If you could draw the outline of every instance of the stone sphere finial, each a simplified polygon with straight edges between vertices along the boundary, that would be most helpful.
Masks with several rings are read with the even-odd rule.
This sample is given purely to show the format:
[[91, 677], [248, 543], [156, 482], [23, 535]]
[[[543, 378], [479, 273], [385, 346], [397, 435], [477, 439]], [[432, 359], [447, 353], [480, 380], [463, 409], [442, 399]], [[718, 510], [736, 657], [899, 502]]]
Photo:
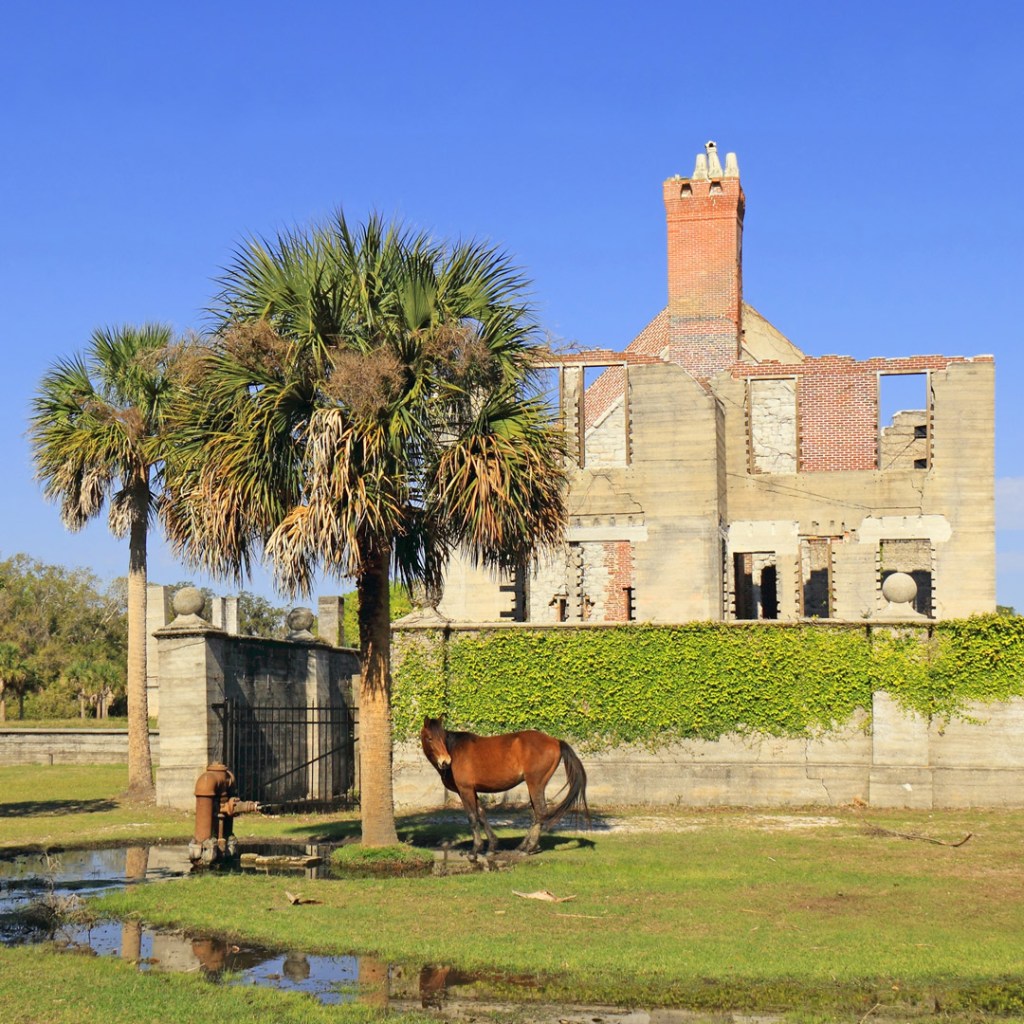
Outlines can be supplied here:
[[286, 620], [289, 630], [294, 631], [308, 630], [312, 626], [314, 619], [314, 615], [311, 609], [307, 607], [296, 607], [288, 615]]
[[918, 593], [918, 586], [911, 575], [900, 572], [895, 572], [888, 576], [882, 584], [882, 593], [886, 600], [893, 604], [906, 604], [912, 602]]
[[198, 616], [202, 611], [206, 602], [206, 598], [198, 588], [188, 586], [180, 589], [174, 594], [172, 605], [174, 611], [177, 616]]
[[313, 611], [307, 607], [296, 607], [286, 616], [286, 624], [289, 631], [287, 639], [292, 640], [310, 640], [315, 639], [310, 631], [315, 618]]

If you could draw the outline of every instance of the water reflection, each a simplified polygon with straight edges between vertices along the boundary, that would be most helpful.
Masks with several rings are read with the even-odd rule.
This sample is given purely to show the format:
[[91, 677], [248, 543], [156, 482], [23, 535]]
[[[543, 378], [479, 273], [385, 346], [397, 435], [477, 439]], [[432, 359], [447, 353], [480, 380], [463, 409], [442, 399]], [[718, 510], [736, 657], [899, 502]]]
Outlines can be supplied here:
[[[252, 984], [305, 993], [325, 1004], [354, 1001], [382, 1009], [441, 1007], [449, 1002], [454, 987], [466, 990], [479, 982], [485, 990], [490, 982], [511, 980], [467, 974], [443, 965], [410, 970], [369, 957], [312, 955], [299, 951], [275, 951], [248, 944], [230, 943], [218, 938], [147, 928], [137, 921], [111, 922], [90, 919], [84, 898], [112, 889], [181, 878], [195, 872], [186, 846], [133, 846], [109, 849], [66, 851], [58, 855], [24, 854], [0, 860], [0, 942], [11, 945], [50, 942], [56, 949], [122, 957], [144, 971], [197, 972], [213, 983]], [[329, 875], [329, 851], [321, 847], [262, 847], [260, 857], [291, 857], [300, 877], [319, 878]], [[254, 870], [275, 870], [264, 862]], [[519, 979], [528, 990], [531, 979]]]
[[187, 847], [160, 847], [133, 846], [98, 850], [70, 850], [55, 854], [44, 853], [22, 854], [0, 860], [0, 943], [20, 944], [51, 940], [84, 923], [86, 898], [111, 889], [139, 883], [180, 877], [188, 872]]

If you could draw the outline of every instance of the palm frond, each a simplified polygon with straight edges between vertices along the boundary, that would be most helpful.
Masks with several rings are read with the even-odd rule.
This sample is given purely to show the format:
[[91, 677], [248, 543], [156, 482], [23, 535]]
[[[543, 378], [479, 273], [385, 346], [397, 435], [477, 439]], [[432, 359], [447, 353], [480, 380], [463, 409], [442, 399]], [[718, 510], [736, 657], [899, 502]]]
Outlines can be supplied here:
[[167, 499], [160, 508], [168, 533], [193, 564], [237, 575], [260, 553], [271, 563], [280, 586], [291, 592], [306, 592], [319, 570], [357, 577], [389, 551], [403, 579], [437, 581], [449, 553], [463, 540], [484, 560], [505, 564], [531, 546], [558, 538], [563, 515], [560, 435], [527, 396], [536, 330], [522, 273], [501, 251], [480, 242], [448, 246], [375, 214], [355, 227], [339, 211], [327, 224], [242, 242], [222, 276], [214, 310], [219, 333], [204, 360], [203, 373], [174, 417], [175, 460], [166, 470]]

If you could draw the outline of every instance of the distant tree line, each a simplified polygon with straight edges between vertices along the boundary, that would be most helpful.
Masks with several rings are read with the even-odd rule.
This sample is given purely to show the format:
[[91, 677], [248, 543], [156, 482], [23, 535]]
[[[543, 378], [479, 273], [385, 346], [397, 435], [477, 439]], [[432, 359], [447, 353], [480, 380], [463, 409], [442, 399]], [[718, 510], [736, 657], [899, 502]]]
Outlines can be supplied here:
[[[0, 560], [0, 722], [10, 718], [51, 719], [126, 715], [127, 585], [123, 577], [106, 585], [90, 570], [47, 564], [21, 552]], [[242, 590], [239, 596], [239, 630], [242, 634], [282, 638], [285, 634], [287, 608], [277, 607], [263, 597]], [[215, 595], [207, 588], [201, 588], [209, 600]], [[186, 581], [174, 587], [192, 585]]]
[[106, 587], [89, 570], [44, 564], [23, 553], [0, 560], [0, 718], [6, 718], [13, 701], [18, 717], [69, 717], [80, 713], [79, 694], [83, 694], [94, 713], [100, 699], [106, 693], [105, 708], [123, 713], [126, 666], [126, 596], [123, 581], [118, 580]]

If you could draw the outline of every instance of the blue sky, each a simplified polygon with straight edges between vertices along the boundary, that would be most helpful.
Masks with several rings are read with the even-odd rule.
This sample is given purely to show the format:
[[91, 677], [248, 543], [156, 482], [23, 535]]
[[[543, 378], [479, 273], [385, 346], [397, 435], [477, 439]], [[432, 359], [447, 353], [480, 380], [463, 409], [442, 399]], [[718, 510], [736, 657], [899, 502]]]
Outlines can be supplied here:
[[[1, 51], [0, 270], [5, 366], [0, 378], [0, 555], [23, 551], [43, 561], [88, 566], [104, 579], [125, 573], [127, 552], [100, 524], [68, 535], [35, 484], [25, 434], [30, 396], [49, 364], [80, 349], [97, 326], [151, 320], [200, 329], [216, 275], [242, 237], [309, 223], [342, 206], [351, 220], [377, 210], [443, 236], [484, 238], [508, 250], [530, 275], [541, 322], [556, 338], [621, 349], [665, 303], [665, 247], [661, 181], [689, 172], [706, 139], [738, 155], [747, 204], [744, 243], [744, 297], [810, 355], [993, 354], [997, 369], [998, 600], [1024, 610], [1024, 466], [1020, 297], [1024, 222], [1021, 199], [1024, 4], [930, 2], [654, 4], [320, 3], [77, 3], [15, 0], [6, 7]], [[154, 537], [149, 575], [168, 584], [190, 576]], [[263, 574], [249, 588], [274, 596]]]

